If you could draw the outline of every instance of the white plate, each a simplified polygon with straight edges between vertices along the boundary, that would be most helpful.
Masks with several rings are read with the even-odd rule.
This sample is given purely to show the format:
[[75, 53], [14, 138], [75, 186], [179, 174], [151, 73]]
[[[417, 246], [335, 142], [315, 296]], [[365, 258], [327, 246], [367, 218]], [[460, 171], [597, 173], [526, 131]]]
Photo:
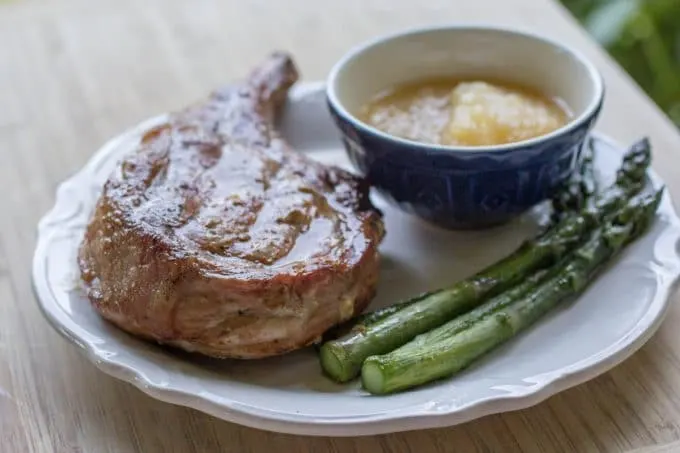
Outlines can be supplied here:
[[[48, 321], [102, 371], [132, 384], [159, 400], [195, 408], [229, 421], [263, 429], [297, 434], [355, 436], [453, 425], [486, 415], [529, 407], [558, 392], [588, 380], [615, 366], [639, 348], [658, 327], [668, 306], [669, 294], [680, 272], [680, 225], [668, 196], [664, 197], [658, 218], [650, 232], [625, 252], [580, 299], [554, 312], [536, 326], [456, 377], [404, 393], [383, 397], [367, 396], [356, 383], [344, 386], [334, 384], [322, 376], [313, 350], [305, 350], [274, 359], [249, 362], [207, 360], [173, 352], [138, 340], [101, 321], [77, 288], [78, 276], [75, 253], [100, 187], [119, 157], [135, 145], [141, 132], [162, 120], [163, 116], [152, 119], [108, 142], [80, 172], [59, 187], [55, 207], [40, 221], [38, 243], [33, 262], [33, 282], [40, 305]], [[466, 276], [512, 251], [533, 229], [539, 210], [506, 226], [478, 232], [455, 233], [432, 227], [391, 207], [376, 197], [376, 204], [386, 213], [387, 237], [381, 248], [384, 259], [376, 306], [448, 284]], [[327, 112], [320, 84], [306, 84], [293, 90], [281, 126], [295, 148], [327, 162], [348, 166], [336, 131]], [[620, 151], [608, 141], [599, 140], [597, 166], [605, 178], [612, 175], [620, 160]], [[651, 185], [660, 186], [660, 179], [653, 175]]]

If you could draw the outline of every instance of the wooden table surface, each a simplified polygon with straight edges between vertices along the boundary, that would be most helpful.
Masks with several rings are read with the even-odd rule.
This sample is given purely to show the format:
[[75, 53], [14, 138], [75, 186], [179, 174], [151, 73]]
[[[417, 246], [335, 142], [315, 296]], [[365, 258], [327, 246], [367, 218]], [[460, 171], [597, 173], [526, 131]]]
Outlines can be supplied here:
[[607, 102], [598, 128], [625, 143], [649, 134], [656, 150], [654, 167], [665, 178], [675, 199], [680, 201], [680, 134], [650, 101], [563, 10], [551, 0], [374, 0], [313, 1], [217, 0], [1, 0], [0, 5], [0, 329], [0, 452], [344, 452], [561, 452], [680, 451], [680, 308], [675, 306], [654, 338], [629, 360], [599, 378], [558, 395], [531, 409], [481, 419], [458, 427], [361, 438], [310, 438], [269, 433], [234, 425], [188, 409], [154, 401], [133, 387], [100, 373], [49, 327], [39, 312], [31, 290], [29, 272], [36, 222], [53, 203], [56, 184], [76, 171], [105, 139], [153, 114], [182, 107], [227, 80], [238, 77], [275, 47], [293, 52], [307, 80], [323, 78], [331, 66], [349, 47], [379, 34], [417, 25], [463, 21], [486, 22], [525, 27], [578, 47], [596, 62], [607, 80]]

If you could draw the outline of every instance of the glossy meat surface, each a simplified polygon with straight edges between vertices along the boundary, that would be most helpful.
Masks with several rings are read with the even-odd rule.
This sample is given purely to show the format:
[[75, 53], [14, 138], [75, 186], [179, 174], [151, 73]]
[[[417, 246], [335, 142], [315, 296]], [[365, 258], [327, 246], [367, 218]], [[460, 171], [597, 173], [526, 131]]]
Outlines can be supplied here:
[[103, 316], [129, 332], [164, 343], [218, 357], [254, 358], [278, 354], [307, 345], [329, 328], [364, 308], [372, 297], [378, 276], [378, 245], [383, 235], [382, 217], [370, 204], [367, 184], [345, 170], [324, 166], [289, 148], [274, 127], [273, 119], [298, 74], [289, 56], [275, 53], [244, 82], [219, 90], [205, 102], [172, 115], [168, 122], [146, 132], [135, 152], [126, 157], [106, 183], [80, 249], [79, 262], [89, 299]]

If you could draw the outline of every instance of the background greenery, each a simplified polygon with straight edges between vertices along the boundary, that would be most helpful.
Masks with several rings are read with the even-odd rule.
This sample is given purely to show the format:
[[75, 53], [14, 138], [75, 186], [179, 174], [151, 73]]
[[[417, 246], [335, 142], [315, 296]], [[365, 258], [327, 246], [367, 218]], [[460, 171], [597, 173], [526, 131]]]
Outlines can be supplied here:
[[648, 94], [671, 118], [680, 128], [680, 0], [562, 0], [563, 4], [572, 12], [585, 27], [629, 73]]

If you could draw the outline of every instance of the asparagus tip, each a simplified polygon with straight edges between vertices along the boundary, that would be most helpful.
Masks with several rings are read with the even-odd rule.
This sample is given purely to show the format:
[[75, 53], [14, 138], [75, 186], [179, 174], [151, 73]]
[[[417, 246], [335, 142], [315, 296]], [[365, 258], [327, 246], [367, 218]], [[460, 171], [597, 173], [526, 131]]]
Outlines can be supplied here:
[[637, 141], [632, 145], [632, 148], [643, 149], [651, 148], [651, 144], [649, 139], [650, 138], [646, 136], [644, 137], [643, 137]]

